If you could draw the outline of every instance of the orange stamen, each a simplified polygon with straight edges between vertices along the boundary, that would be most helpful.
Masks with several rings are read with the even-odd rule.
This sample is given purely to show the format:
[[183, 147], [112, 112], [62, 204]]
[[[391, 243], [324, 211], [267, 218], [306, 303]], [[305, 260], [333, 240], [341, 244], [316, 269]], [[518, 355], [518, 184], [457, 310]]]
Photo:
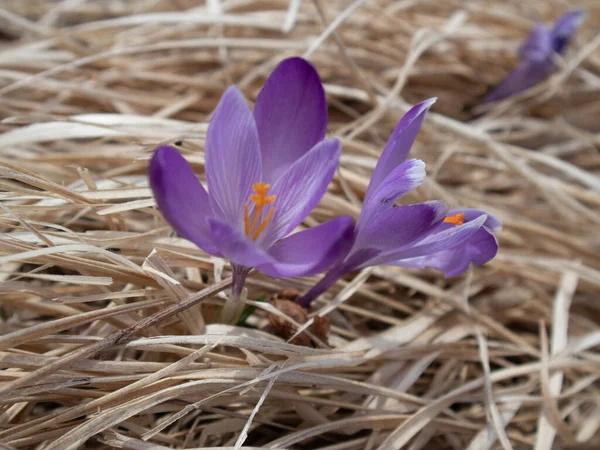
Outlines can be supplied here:
[[270, 221], [273, 215], [274, 211], [275, 210], [271, 208], [268, 212], [266, 217], [255, 232], [254, 233], [252, 237], [252, 240], [256, 240], [258, 237], [264, 230]]
[[250, 231], [250, 225], [249, 212], [249, 208], [248, 204], [245, 204], [244, 207], [244, 214], [245, 234], [248, 235], [249, 235]]
[[465, 213], [463, 212], [455, 215], [446, 217], [444, 220], [445, 223], [450, 223], [458, 226], [463, 225], [464, 221], [464, 217]]
[[258, 237], [264, 230], [272, 218], [274, 210], [271, 208], [262, 222], [260, 220], [264, 207], [274, 202], [276, 197], [275, 195], [267, 196], [270, 186], [269, 184], [261, 183], [257, 183], [252, 186], [255, 193], [249, 196], [249, 200], [256, 205], [251, 218], [249, 214], [249, 205], [245, 203], [244, 210], [244, 216], [245, 234], [253, 240], [256, 240]]

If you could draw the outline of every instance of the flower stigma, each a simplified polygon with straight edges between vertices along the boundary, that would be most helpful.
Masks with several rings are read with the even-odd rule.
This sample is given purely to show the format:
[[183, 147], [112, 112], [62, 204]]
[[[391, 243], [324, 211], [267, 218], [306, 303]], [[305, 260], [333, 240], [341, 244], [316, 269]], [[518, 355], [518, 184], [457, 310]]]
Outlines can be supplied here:
[[256, 205], [250, 217], [249, 210], [249, 205], [247, 202], [244, 207], [244, 216], [245, 234], [253, 240], [256, 240], [258, 237], [264, 230], [270, 221], [273, 215], [274, 209], [271, 207], [268, 211], [265, 218], [261, 221], [260, 219], [262, 215], [265, 206], [273, 203], [276, 197], [275, 195], [267, 196], [268, 192], [270, 188], [270, 184], [260, 183], [253, 184], [253, 189], [255, 193], [249, 196], [249, 200]]
[[445, 224], [446, 223], [450, 223], [458, 226], [463, 225], [464, 221], [464, 216], [465, 214], [466, 213], [462, 212], [455, 215], [449, 216], [444, 219]]

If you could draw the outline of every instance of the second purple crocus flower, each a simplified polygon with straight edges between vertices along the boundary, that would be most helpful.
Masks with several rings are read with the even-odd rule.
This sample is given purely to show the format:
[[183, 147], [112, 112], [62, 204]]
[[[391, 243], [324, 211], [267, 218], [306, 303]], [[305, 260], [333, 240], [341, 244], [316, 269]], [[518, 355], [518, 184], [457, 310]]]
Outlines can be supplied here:
[[462, 209], [448, 210], [444, 202], [436, 201], [400, 206], [393, 206], [396, 200], [423, 183], [425, 179], [425, 162], [418, 160], [406, 160], [427, 111], [435, 100], [429, 100], [415, 106], [401, 119], [389, 139], [376, 166], [367, 190], [361, 213], [354, 232], [352, 246], [346, 255], [308, 292], [299, 301], [299, 305], [308, 308], [312, 301], [348, 272], [376, 265], [389, 265], [416, 268], [430, 267], [443, 271], [447, 277], [457, 276], [465, 271], [471, 262], [477, 265], [485, 264], [495, 256], [498, 246], [494, 233], [500, 229], [501, 223], [493, 216], [477, 209]]
[[482, 104], [499, 101], [522, 92], [532, 87], [546, 79], [556, 67], [554, 58], [555, 54], [563, 55], [576, 30], [583, 21], [585, 14], [581, 11], [574, 11], [565, 14], [558, 19], [550, 31], [541, 23], [536, 24], [528, 37], [519, 49], [520, 64], [483, 99]]
[[224, 94], [210, 122], [205, 145], [205, 168], [208, 193], [204, 188], [185, 159], [173, 147], [163, 146], [156, 150], [149, 167], [150, 182], [158, 207], [171, 226], [180, 234], [208, 253], [231, 260], [233, 269], [232, 295], [239, 298], [248, 270], [254, 268], [273, 277], [292, 277], [314, 275], [328, 268], [344, 253], [351, 242], [353, 222], [351, 217], [341, 217], [287, 237], [305, 218], [321, 199], [336, 170], [341, 150], [338, 139], [324, 139], [327, 123], [327, 103], [320, 79], [312, 65], [300, 58], [290, 58], [282, 62], [272, 73], [259, 95], [252, 113], [238, 87], [231, 87]]

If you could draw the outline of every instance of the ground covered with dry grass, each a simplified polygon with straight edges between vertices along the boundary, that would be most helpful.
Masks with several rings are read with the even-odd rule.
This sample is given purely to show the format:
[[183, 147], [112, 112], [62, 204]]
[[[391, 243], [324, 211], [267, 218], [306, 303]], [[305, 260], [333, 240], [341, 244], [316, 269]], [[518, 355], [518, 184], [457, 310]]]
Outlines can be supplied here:
[[[126, 449], [209, 448], [282, 449], [600, 449], [600, 234], [600, 118], [600, 9], [596, 1], [344, 1], [46, 0], [0, 1], [0, 278], [0, 449]], [[327, 316], [332, 323], [327, 339], [305, 333], [312, 346], [295, 345], [280, 337], [296, 325], [267, 302], [250, 301], [249, 318], [237, 326], [216, 323], [229, 281], [229, 266], [174, 235], [155, 208], [146, 176], [147, 161], [157, 143], [176, 144], [202, 177], [204, 136], [210, 114], [227, 85], [237, 83], [252, 101], [275, 64], [290, 55], [304, 55], [314, 63], [324, 81], [330, 107], [329, 133], [342, 139], [344, 150], [340, 169], [322, 202], [305, 223], [310, 226], [341, 214], [358, 214], [371, 171], [392, 128], [411, 103], [438, 96], [411, 154], [428, 162], [428, 182], [405, 200], [410, 202], [441, 198], [453, 206], [480, 207], [497, 215], [504, 223], [497, 258], [450, 281], [435, 272], [379, 267], [352, 274], [319, 299], [311, 313], [312, 321]], [[589, 15], [557, 73], [546, 82], [474, 120], [473, 106], [516, 64], [516, 49], [536, 19], [549, 23], [574, 6], [586, 8]], [[248, 282], [252, 301], [290, 287], [304, 292], [315, 280], [276, 280], [253, 273]]]

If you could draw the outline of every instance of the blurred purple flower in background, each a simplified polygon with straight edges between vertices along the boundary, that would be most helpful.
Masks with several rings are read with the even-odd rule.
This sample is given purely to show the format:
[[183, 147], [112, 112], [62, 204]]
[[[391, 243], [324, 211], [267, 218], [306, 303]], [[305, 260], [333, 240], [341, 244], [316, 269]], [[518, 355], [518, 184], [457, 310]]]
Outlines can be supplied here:
[[246, 275], [251, 267], [273, 277], [290, 277], [314, 275], [328, 268], [346, 251], [352, 240], [353, 221], [351, 217], [344, 216], [286, 237], [300, 224], [321, 199], [337, 168], [341, 147], [338, 139], [324, 139], [327, 123], [327, 103], [320, 79], [312, 65], [299, 57], [282, 61], [270, 76], [259, 95], [253, 113], [237, 87], [231, 87], [224, 94], [211, 119], [205, 145], [205, 168], [208, 192], [204, 188], [185, 159], [173, 147], [163, 146], [156, 150], [149, 167], [150, 183], [159, 209], [170, 225], [181, 235], [208, 253], [231, 260], [233, 271], [232, 293], [235, 298], [241, 293]]
[[496, 255], [498, 246], [494, 233], [500, 229], [501, 224], [495, 217], [482, 211], [473, 209], [458, 209], [449, 211], [442, 201], [434, 201], [395, 207], [394, 202], [405, 194], [421, 185], [425, 179], [425, 162], [418, 160], [406, 160], [411, 147], [414, 142], [426, 113], [436, 99], [431, 99], [415, 106], [401, 119], [389, 139], [376, 166], [366, 193], [361, 213], [353, 234], [353, 244], [346, 256], [339, 260], [316, 285], [299, 300], [300, 305], [307, 308], [315, 298], [325, 291], [343, 275], [352, 271], [376, 265], [390, 265], [417, 268], [432, 267], [444, 272], [447, 277], [457, 276], [465, 271], [471, 262], [477, 265], [485, 264]]
[[572, 11], [561, 16], [549, 31], [541, 22], [536, 24], [528, 37], [519, 49], [520, 64], [502, 81], [486, 95], [482, 102], [484, 104], [501, 100], [522, 92], [545, 80], [555, 68], [555, 54], [563, 55], [576, 30], [584, 19], [584, 11]]

